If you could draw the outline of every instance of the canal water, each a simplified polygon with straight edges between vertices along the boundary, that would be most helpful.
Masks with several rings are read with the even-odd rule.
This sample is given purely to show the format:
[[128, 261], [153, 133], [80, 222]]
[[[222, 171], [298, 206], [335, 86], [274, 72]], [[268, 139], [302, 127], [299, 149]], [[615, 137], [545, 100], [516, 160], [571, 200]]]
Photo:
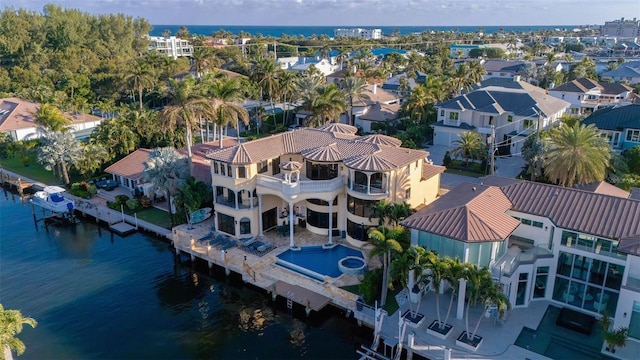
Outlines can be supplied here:
[[225, 276], [223, 271], [214, 269], [212, 273], [204, 266], [176, 260], [167, 241], [138, 233], [123, 238], [112, 233], [88, 219], [74, 227], [35, 227], [30, 206], [22, 204], [18, 196], [0, 192], [0, 301], [6, 309], [18, 309], [39, 322], [36, 328], [25, 327], [19, 337], [26, 345], [26, 352], [18, 359], [354, 359], [361, 343], [370, 344], [371, 330], [356, 326], [354, 319], [346, 319], [343, 312], [330, 308], [307, 318], [301, 308], [288, 309], [281, 299], [274, 303], [265, 292], [244, 284], [239, 278]]

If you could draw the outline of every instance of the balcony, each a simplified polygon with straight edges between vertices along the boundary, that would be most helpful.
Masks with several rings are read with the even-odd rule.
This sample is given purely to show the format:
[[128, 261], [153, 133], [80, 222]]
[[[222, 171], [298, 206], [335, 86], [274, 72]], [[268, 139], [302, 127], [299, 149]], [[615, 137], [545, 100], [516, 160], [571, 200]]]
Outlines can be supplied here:
[[263, 175], [257, 175], [257, 189], [259, 193], [264, 193], [265, 189], [271, 190], [287, 198], [292, 199], [300, 195], [307, 194], [330, 193], [343, 188], [344, 184], [342, 176], [329, 180], [309, 180], [302, 177], [299, 181], [290, 183], [286, 182], [281, 178]]
[[626, 283], [622, 287], [636, 292], [640, 292], [640, 274], [633, 274], [629, 273]]
[[540, 245], [525, 249], [522, 249], [517, 246], [511, 246], [507, 252], [492, 266], [492, 271], [495, 276], [504, 276], [511, 277], [518, 268], [520, 264], [534, 264], [538, 258], [553, 258], [553, 253], [547, 247]]
[[362, 184], [354, 183], [352, 189], [352, 191], [359, 193], [369, 194], [376, 195], [382, 194], [386, 194], [386, 189], [383, 188], [382, 184], [373, 184], [368, 188], [366, 184]]

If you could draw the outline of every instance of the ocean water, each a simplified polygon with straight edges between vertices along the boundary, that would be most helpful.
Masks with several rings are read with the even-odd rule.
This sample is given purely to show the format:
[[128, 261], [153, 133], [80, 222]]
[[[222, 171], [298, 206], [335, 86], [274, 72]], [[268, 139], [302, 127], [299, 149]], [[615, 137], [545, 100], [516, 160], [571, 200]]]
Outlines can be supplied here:
[[[253, 35], [261, 34], [265, 36], [280, 37], [284, 34], [291, 36], [300, 36], [309, 37], [313, 35], [325, 35], [333, 37], [335, 29], [341, 26], [239, 26], [219, 25], [185, 25], [191, 34], [206, 35], [211, 35], [212, 33], [221, 29], [237, 34], [241, 31], [247, 32]], [[573, 25], [547, 25], [547, 26], [535, 25], [531, 26], [422, 26], [359, 26], [363, 28], [380, 28], [383, 34], [387, 35], [393, 33], [396, 29], [402, 35], [416, 33], [420, 33], [426, 31], [444, 31], [475, 32], [482, 28], [485, 34], [490, 34], [495, 33], [502, 30], [508, 33], [512, 31], [517, 33], [524, 32], [529, 32], [538, 30], [571, 29], [577, 27]], [[152, 25], [151, 36], [161, 36], [165, 30], [169, 30], [172, 34], [176, 34], [182, 25]], [[359, 27], [357, 26], [342, 26], [343, 27]]]
[[35, 318], [39, 324], [35, 329], [26, 326], [19, 337], [26, 345], [27, 351], [17, 359], [299, 359], [354, 359], [362, 343], [371, 344], [371, 330], [356, 326], [354, 319], [346, 319], [343, 313], [333, 308], [306, 317], [302, 308], [287, 309], [283, 299], [272, 302], [270, 296], [219, 270], [210, 271], [204, 266], [176, 260], [167, 242], [141, 233], [122, 238], [88, 220], [70, 228], [34, 226], [30, 207], [21, 203], [18, 197], [0, 190], [0, 301], [6, 309], [20, 309], [24, 315]]

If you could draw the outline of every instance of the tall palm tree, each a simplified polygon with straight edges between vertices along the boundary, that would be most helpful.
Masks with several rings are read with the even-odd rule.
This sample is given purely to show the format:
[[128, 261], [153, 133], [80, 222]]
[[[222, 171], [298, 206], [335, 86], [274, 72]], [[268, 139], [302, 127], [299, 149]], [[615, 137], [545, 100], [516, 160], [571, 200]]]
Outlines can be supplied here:
[[192, 142], [192, 128], [197, 125], [197, 120], [201, 117], [215, 118], [216, 115], [212, 103], [202, 95], [194, 78], [187, 78], [181, 81], [177, 81], [173, 79], [169, 79], [170, 86], [168, 96], [170, 99], [170, 105], [164, 108], [162, 115], [165, 121], [165, 127], [173, 131], [180, 124], [186, 128], [186, 145], [189, 167], [189, 171], [193, 171], [191, 146]]
[[69, 174], [69, 167], [74, 165], [81, 159], [83, 151], [82, 147], [71, 132], [67, 132], [46, 131], [42, 139], [43, 144], [39, 147], [38, 162], [44, 165], [45, 169], [51, 171], [57, 168], [66, 186], [70, 183]]
[[380, 200], [374, 205], [370, 207], [368, 221], [372, 221], [373, 218], [377, 218], [380, 226], [384, 225], [387, 221], [391, 208], [391, 203], [384, 199]]
[[607, 141], [593, 125], [586, 126], [577, 122], [572, 126], [563, 124], [550, 130], [546, 139], [548, 149], [545, 155], [544, 172], [548, 179], [557, 182], [566, 187], [571, 187], [575, 184], [580, 184], [603, 181], [606, 174], [606, 170], [609, 163], [611, 148]]
[[0, 358], [4, 360], [4, 355], [5, 347], [16, 352], [18, 356], [22, 355], [26, 348], [23, 342], [16, 337], [16, 335], [21, 333], [23, 329], [23, 325], [28, 325], [34, 328], [37, 326], [37, 321], [30, 317], [26, 317], [18, 310], [5, 309], [0, 303]]
[[220, 63], [220, 59], [218, 59], [213, 51], [213, 48], [206, 46], [198, 46], [200, 47], [195, 47], [193, 53], [191, 61], [192, 61], [192, 70], [195, 74], [196, 78], [200, 79], [203, 75], [209, 72], [212, 68]]
[[[418, 284], [422, 282], [424, 275], [426, 250], [420, 246], [412, 246], [403, 252], [401, 256], [393, 260], [390, 271], [390, 277], [401, 282], [407, 293], [411, 293], [410, 284]], [[417, 315], [422, 297], [420, 295], [415, 311], [412, 311], [414, 317]], [[411, 300], [409, 303], [410, 311], [411, 309]]]
[[274, 100], [273, 102], [274, 97], [277, 93], [278, 87], [278, 78], [280, 69], [273, 59], [267, 58], [259, 58], [256, 62], [251, 70], [249, 79], [259, 85], [264, 97], [265, 92], [273, 107]]
[[432, 251], [428, 251], [425, 255], [426, 261], [425, 265], [426, 269], [430, 270], [431, 284], [434, 290], [436, 298], [436, 311], [438, 323], [440, 328], [443, 329], [446, 325], [441, 321], [440, 312], [440, 306], [439, 295], [441, 287], [442, 282], [446, 279], [447, 272], [449, 271], [449, 262], [444, 259], [440, 258], [437, 254]]
[[102, 144], [89, 142], [83, 145], [83, 154], [74, 165], [78, 172], [88, 179], [108, 161], [112, 158], [112, 155]]
[[465, 166], [468, 167], [469, 165], [469, 159], [475, 159], [481, 157], [484, 153], [485, 145], [480, 135], [474, 132], [466, 131], [461, 133], [459, 138], [452, 142], [455, 147], [452, 152], [455, 157], [463, 157], [465, 160]]
[[475, 84], [479, 84], [483, 79], [484, 75], [486, 74], [486, 70], [482, 64], [478, 61], [474, 61], [469, 64], [469, 68], [468, 69], [469, 71], [468, 76], [470, 80], [471, 81]]
[[399, 203], [393, 203], [389, 204], [389, 209], [387, 214], [389, 222], [394, 226], [398, 226], [399, 222], [410, 216], [414, 211], [408, 203], [406, 201]]
[[90, 139], [91, 142], [103, 145], [113, 157], [119, 157], [124, 156], [135, 150], [139, 142], [138, 135], [134, 132], [134, 128], [129, 125], [126, 119], [118, 117], [103, 121], [91, 132]]
[[244, 107], [237, 102], [243, 100], [243, 91], [240, 83], [235, 79], [227, 79], [214, 82], [208, 90], [209, 94], [213, 97], [212, 102], [214, 113], [213, 122], [220, 128], [219, 147], [223, 148], [223, 128], [230, 124], [236, 128], [238, 138], [239, 140], [239, 121], [242, 121], [246, 126], [249, 122], [249, 117], [248, 113]]
[[468, 65], [464, 64], [460, 64], [458, 67], [450, 77], [450, 85], [451, 89], [455, 96], [461, 95], [462, 90], [469, 90], [475, 82], [469, 77], [471, 73]]
[[335, 84], [330, 84], [316, 88], [316, 94], [315, 98], [305, 100], [300, 107], [311, 112], [311, 115], [308, 116], [306, 120], [306, 125], [313, 127], [325, 124], [338, 118], [347, 108], [345, 96], [338, 88]]
[[340, 64], [340, 69], [344, 69], [344, 64], [348, 59], [350, 55], [349, 55], [351, 50], [347, 47], [341, 47], [338, 51], [338, 53], [336, 57], [336, 61]]
[[282, 71], [278, 78], [278, 93], [282, 98], [285, 108], [283, 119], [283, 124], [287, 124], [287, 101], [291, 102], [295, 100], [298, 96], [296, 93], [296, 81], [298, 77], [295, 73], [288, 71]]
[[457, 257], [453, 259], [449, 257], [445, 257], [444, 260], [447, 264], [447, 270], [444, 274], [444, 279], [448, 282], [452, 289], [450, 300], [447, 312], [444, 321], [440, 324], [441, 328], [445, 327], [446, 325], [452, 309], [456, 293], [459, 289], [459, 281], [464, 278], [466, 270], [465, 264]]
[[124, 79], [134, 90], [138, 92], [139, 108], [142, 112], [143, 106], [143, 90], [151, 88], [155, 84], [156, 76], [153, 67], [149, 63], [142, 59], [134, 60], [129, 67], [130, 70]]
[[366, 94], [367, 88], [367, 84], [365, 80], [361, 78], [353, 76], [346, 76], [344, 81], [341, 85], [341, 91], [345, 93], [349, 105], [348, 112], [348, 125], [354, 125], [353, 112], [353, 108], [354, 100], [368, 100], [370, 95]]
[[[467, 283], [468, 293], [468, 298], [466, 307], [465, 324], [468, 340], [473, 340], [476, 334], [482, 319], [490, 306], [495, 306], [501, 317], [506, 310], [510, 309], [511, 305], [505, 295], [501, 292], [499, 284], [495, 283], [489, 270], [486, 268], [479, 269], [475, 264], [467, 264], [467, 269], [465, 279], [469, 282]], [[484, 308], [477, 322], [473, 332], [469, 332], [469, 313], [470, 305], [482, 304]]]
[[386, 303], [386, 299], [389, 285], [390, 265], [393, 259], [394, 253], [402, 253], [403, 249], [399, 242], [403, 241], [407, 237], [406, 230], [401, 227], [390, 229], [384, 226], [380, 226], [377, 228], [370, 228], [368, 232], [368, 236], [375, 248], [370, 252], [369, 257], [380, 256], [383, 268], [383, 274], [381, 298], [380, 303], [382, 308]]
[[167, 147], [163, 148], [155, 148], [149, 155], [149, 159], [143, 163], [144, 167], [142, 174], [142, 181], [146, 183], [152, 183], [155, 188], [165, 193], [169, 203], [169, 207], [168, 211], [171, 225], [173, 228], [172, 206], [172, 202], [171, 198], [176, 192], [186, 181], [189, 177], [188, 161], [179, 153], [174, 148]]

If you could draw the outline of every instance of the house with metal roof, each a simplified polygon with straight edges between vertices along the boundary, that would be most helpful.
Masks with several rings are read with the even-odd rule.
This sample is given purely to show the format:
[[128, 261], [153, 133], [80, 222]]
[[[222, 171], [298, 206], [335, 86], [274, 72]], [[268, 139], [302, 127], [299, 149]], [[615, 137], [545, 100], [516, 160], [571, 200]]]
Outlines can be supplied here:
[[334, 237], [341, 237], [353, 245], [363, 245], [367, 240], [366, 229], [378, 225], [378, 218], [370, 218], [372, 208], [381, 200], [393, 202], [406, 202], [413, 208], [432, 202], [437, 196], [443, 167], [430, 164], [427, 151], [402, 148], [400, 140], [383, 135], [357, 136], [355, 127], [337, 123], [331, 123], [319, 128], [302, 128], [212, 151], [206, 155], [211, 163], [211, 181], [214, 191], [217, 230], [240, 239], [258, 236], [279, 226], [289, 228], [290, 243], [294, 246], [294, 226], [304, 226], [312, 233], [327, 236], [330, 244]]
[[636, 98], [632, 88], [626, 85], [618, 83], [605, 83], [586, 78], [580, 78], [571, 81], [549, 90], [549, 95], [567, 101], [571, 104], [569, 112], [575, 115], [582, 115], [586, 116], [601, 108], [613, 106], [617, 104], [631, 104]]
[[[0, 100], [0, 131], [9, 134], [15, 141], [35, 139], [40, 138], [43, 133], [41, 126], [36, 121], [36, 114], [40, 108], [40, 104], [17, 98], [5, 98]], [[75, 112], [63, 113], [70, 121], [71, 130], [77, 138], [86, 138], [97, 125], [104, 119], [93, 115]]]
[[513, 78], [521, 72], [525, 67], [527, 62], [520, 60], [487, 60], [481, 62], [486, 72], [483, 79], [486, 79], [495, 77], [504, 78]]
[[627, 62], [620, 65], [615, 69], [605, 72], [601, 75], [601, 79], [605, 80], [609, 80], [615, 82], [620, 82], [624, 81], [631, 85], [635, 84], [640, 83], [640, 61], [634, 61], [630, 62]]
[[570, 104], [566, 101], [546, 95], [545, 90], [519, 81], [515, 81], [517, 86], [508, 87], [504, 86], [486, 86], [435, 105], [437, 113], [437, 122], [432, 125], [434, 132], [434, 145], [452, 146], [463, 131], [472, 131], [481, 135], [486, 142], [491, 143], [492, 132], [495, 133], [495, 143], [500, 146], [508, 147], [511, 154], [520, 154], [524, 140], [538, 129], [544, 129], [559, 121]]
[[630, 104], [632, 105], [610, 107], [599, 110], [582, 120], [583, 124], [588, 125], [592, 124], [602, 131], [605, 136], [609, 139], [609, 143], [614, 149], [623, 150], [640, 145], [640, 104]]
[[[448, 256], [489, 269], [514, 307], [527, 307], [534, 302], [544, 300], [596, 317], [605, 312], [614, 319], [614, 327], [630, 327], [629, 336], [633, 341], [640, 341], [640, 200], [629, 198], [629, 192], [615, 191], [597, 184], [580, 189], [504, 178], [486, 177], [482, 183], [463, 183], [400, 223], [411, 230], [411, 243], [435, 251], [442, 257]], [[465, 282], [461, 281], [458, 302], [465, 302]], [[459, 310], [458, 319], [463, 316]]]

